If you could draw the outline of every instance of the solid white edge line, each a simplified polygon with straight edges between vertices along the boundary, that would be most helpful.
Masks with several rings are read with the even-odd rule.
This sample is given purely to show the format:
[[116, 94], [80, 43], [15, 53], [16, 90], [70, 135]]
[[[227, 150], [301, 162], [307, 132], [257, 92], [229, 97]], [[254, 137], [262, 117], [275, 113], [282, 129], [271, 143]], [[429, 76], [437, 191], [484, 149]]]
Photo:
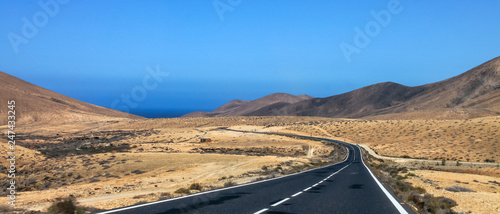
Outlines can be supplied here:
[[[407, 212], [395, 198], [391, 195], [379, 181], [371, 171], [366, 165], [363, 160], [362, 156], [361, 155], [361, 160], [363, 164], [376, 182], [380, 188], [386, 195], [396, 208], [401, 214], [408, 214]], [[361, 149], [357, 146], [356, 147], [360, 150], [360, 154], [362, 154], [362, 153]]]
[[291, 197], [295, 197], [303, 193], [302, 191], [300, 192], [299, 192], [291, 196]]
[[274, 207], [280, 205], [280, 204], [285, 202], [289, 200], [291, 198], [286, 198], [270, 206]]
[[254, 213], [255, 214], [260, 214], [265, 212], [269, 209], [267, 208], [260, 210]]

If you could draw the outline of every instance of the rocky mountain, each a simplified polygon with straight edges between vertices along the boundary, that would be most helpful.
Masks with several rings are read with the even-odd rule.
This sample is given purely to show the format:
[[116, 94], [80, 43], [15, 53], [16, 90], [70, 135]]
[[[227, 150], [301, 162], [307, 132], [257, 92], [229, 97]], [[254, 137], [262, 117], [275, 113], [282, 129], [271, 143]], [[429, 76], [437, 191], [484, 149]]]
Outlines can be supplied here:
[[465, 118], [500, 115], [500, 57], [497, 57], [470, 70], [458, 76], [438, 82], [414, 87], [410, 87], [391, 82], [379, 83], [342, 94], [323, 98], [306, 99], [298, 102], [288, 102], [272, 101], [273, 95], [267, 96], [266, 102], [243, 111], [229, 111], [227, 107], [235, 105], [249, 105], [248, 101], [230, 102], [220, 108], [227, 109], [221, 113], [216, 110], [210, 113], [196, 115], [191, 113], [185, 116], [271, 116], [314, 116], [352, 118], [375, 118], [398, 119], [423, 118]]
[[314, 98], [307, 95], [299, 95], [297, 96], [284, 93], [276, 93], [251, 101], [233, 100], [210, 112], [202, 112], [204, 111], [193, 112], [183, 116], [184, 117], [211, 117], [234, 116], [252, 116], [257, 111], [265, 107], [270, 106], [283, 106], [307, 100]]

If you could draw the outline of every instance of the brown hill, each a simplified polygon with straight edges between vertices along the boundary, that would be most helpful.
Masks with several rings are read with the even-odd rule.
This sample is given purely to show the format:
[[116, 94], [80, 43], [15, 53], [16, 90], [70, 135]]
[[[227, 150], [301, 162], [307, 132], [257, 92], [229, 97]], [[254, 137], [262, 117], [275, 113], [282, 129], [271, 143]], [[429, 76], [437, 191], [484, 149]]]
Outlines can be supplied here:
[[251, 116], [254, 112], [267, 106], [274, 105], [278, 105], [282, 106], [295, 103], [306, 100], [312, 99], [312, 97], [305, 95], [300, 95], [296, 96], [284, 93], [276, 93], [251, 101], [233, 100], [214, 110], [215, 111], [207, 112], [199, 111], [190, 113], [183, 116], [184, 117], [211, 117], [234, 116]]
[[440, 82], [414, 87], [410, 87], [391, 82], [381, 83], [369, 86], [346, 93], [325, 98], [316, 98], [288, 104], [277, 102], [267, 105], [254, 111], [243, 114], [229, 114], [221, 116], [242, 116], [246, 115], [261, 116], [312, 116], [358, 118], [384, 118], [388, 119], [417, 118], [467, 118], [483, 116], [500, 115], [500, 56], [457, 76]]
[[[0, 115], [7, 115], [8, 110], [7, 105], [7, 100], [15, 100], [16, 124], [57, 124], [70, 123], [80, 121], [94, 121], [118, 117], [121, 118], [141, 118], [141, 117], [110, 109], [83, 102], [37, 86], [5, 73], [0, 72], [0, 99], [3, 106], [0, 109]], [[0, 124], [6, 124], [7, 116], [2, 116], [0, 119]]]

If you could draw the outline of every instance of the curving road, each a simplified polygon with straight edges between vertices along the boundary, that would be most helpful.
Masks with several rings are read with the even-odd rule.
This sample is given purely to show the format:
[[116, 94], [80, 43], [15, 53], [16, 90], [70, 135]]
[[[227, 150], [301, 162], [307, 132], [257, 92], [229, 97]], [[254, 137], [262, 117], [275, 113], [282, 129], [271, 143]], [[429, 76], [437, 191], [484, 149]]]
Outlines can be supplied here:
[[407, 213], [415, 213], [406, 205], [402, 205], [401, 200], [396, 197], [390, 188], [385, 188], [368, 169], [362, 160], [360, 149], [354, 145], [343, 142], [328, 139], [294, 135], [280, 134], [287, 136], [306, 138], [333, 142], [343, 144], [349, 151], [349, 155], [343, 162], [324, 167], [273, 179], [246, 184], [227, 188], [204, 192], [176, 198], [101, 212], [102, 214], [113, 213], [125, 214], [146, 213], [168, 214], [173, 213], [251, 213], [351, 213], [355, 214], [366, 213], [374, 214]]

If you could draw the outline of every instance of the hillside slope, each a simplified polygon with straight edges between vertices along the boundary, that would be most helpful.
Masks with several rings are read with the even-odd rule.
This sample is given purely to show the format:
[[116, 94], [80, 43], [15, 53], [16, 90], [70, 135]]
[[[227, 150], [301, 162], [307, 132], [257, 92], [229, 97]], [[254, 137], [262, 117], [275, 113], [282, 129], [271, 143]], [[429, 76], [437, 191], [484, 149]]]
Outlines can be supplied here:
[[[16, 124], [35, 124], [39, 123], [48, 124], [59, 124], [76, 122], [81, 121], [93, 121], [102, 120], [106, 118], [142, 118], [134, 115], [86, 103], [60, 94], [43, 88], [27, 82], [5, 73], [0, 72], [0, 99], [3, 106], [0, 109], [0, 115], [7, 115], [8, 110], [7, 105], [7, 100], [15, 100], [16, 120]], [[2, 125], [6, 124], [7, 116], [0, 118], [0, 122]]]
[[210, 112], [204, 112], [200, 111], [187, 114], [182, 117], [211, 117], [234, 116], [251, 116], [254, 112], [267, 106], [274, 105], [284, 105], [291, 104], [306, 100], [312, 99], [312, 97], [305, 95], [300, 95], [296, 96], [284, 93], [276, 93], [251, 101], [233, 100]]

